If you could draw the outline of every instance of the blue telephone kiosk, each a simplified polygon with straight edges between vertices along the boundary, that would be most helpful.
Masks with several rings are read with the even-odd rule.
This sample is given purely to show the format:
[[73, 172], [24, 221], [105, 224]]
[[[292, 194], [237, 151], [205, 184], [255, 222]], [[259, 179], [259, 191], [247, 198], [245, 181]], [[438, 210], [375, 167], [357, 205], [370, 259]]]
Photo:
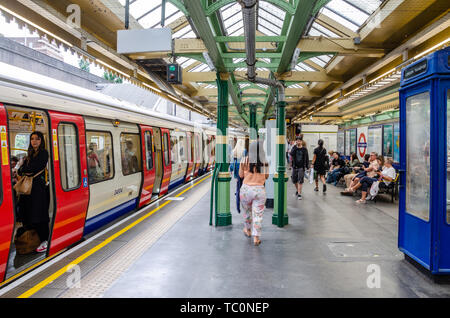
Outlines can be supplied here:
[[400, 88], [400, 191], [399, 214], [399, 230], [398, 243], [399, 249], [411, 259], [422, 266], [430, 273], [434, 275], [450, 274], [450, 107], [449, 103], [450, 95], [450, 48], [448, 47], [431, 54], [403, 69]]

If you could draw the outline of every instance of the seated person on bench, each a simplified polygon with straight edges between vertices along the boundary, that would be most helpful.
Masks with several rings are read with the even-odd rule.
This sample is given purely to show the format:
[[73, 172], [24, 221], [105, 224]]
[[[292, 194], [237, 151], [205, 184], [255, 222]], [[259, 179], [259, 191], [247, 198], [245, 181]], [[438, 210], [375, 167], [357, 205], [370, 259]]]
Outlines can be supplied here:
[[334, 183], [335, 187], [337, 183], [337, 178], [344, 166], [345, 166], [345, 161], [340, 158], [340, 154], [338, 152], [334, 152], [333, 154], [333, 158], [332, 162], [327, 179], [326, 183]]
[[367, 168], [363, 168], [363, 171], [362, 171], [354, 176], [351, 181], [350, 186], [346, 188], [345, 192], [340, 192], [343, 194], [347, 194], [355, 192], [352, 190], [359, 182], [362, 177], [367, 176], [371, 178], [375, 177], [376, 173], [380, 166], [377, 160], [377, 153], [373, 152], [370, 155], [369, 161], [369, 165]]
[[356, 201], [358, 203], [366, 203], [366, 198], [371, 199], [373, 197], [367, 195], [367, 193], [370, 189], [373, 183], [377, 181], [383, 181], [386, 186], [389, 186], [390, 183], [394, 181], [396, 176], [396, 172], [392, 165], [394, 160], [390, 159], [387, 159], [383, 168], [382, 172], [377, 173], [377, 177], [368, 177], [368, 176], [361, 178], [360, 182], [353, 188], [353, 191], [360, 187], [362, 188], [362, 195], [361, 199]]
[[351, 183], [354, 178], [355, 177], [360, 174], [362, 174], [362, 176], [365, 176], [365, 171], [363, 171], [364, 168], [368, 168], [370, 163], [369, 162], [370, 155], [369, 154], [365, 154], [364, 157], [364, 162], [359, 164], [352, 167], [353, 170], [352, 173], [345, 175], [344, 177], [346, 188], [350, 188]]

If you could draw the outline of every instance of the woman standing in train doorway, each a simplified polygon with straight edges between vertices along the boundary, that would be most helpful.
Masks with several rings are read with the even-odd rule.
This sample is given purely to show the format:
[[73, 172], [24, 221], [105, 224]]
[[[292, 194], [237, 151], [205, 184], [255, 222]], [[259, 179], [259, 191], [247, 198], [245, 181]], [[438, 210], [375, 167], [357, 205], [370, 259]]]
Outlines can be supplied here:
[[254, 245], [259, 245], [261, 242], [260, 238], [261, 234], [262, 219], [266, 201], [265, 182], [268, 177], [268, 165], [262, 143], [258, 140], [251, 143], [249, 149], [249, 155], [243, 158], [239, 168], [239, 176], [244, 179], [240, 192], [240, 198], [242, 207], [244, 211], [245, 224], [244, 229], [244, 234], [249, 237], [253, 236]]
[[49, 204], [49, 194], [45, 179], [45, 171], [48, 161], [49, 155], [45, 147], [45, 140], [43, 135], [40, 131], [35, 131], [30, 136], [30, 143], [28, 149], [27, 155], [17, 173], [21, 176], [27, 175], [34, 176], [32, 184], [31, 194], [27, 195], [21, 195], [19, 199], [19, 204], [23, 219], [23, 224], [25, 229], [35, 229], [42, 243], [37, 247], [36, 252], [45, 252], [47, 249], [47, 242], [49, 234], [49, 216], [48, 212]]

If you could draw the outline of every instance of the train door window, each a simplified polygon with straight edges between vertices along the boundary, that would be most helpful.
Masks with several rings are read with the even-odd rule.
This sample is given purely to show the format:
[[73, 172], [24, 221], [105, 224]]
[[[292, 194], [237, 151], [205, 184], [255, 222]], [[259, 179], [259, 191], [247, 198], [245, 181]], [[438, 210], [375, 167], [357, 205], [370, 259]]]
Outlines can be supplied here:
[[168, 137], [167, 133], [164, 133], [163, 142], [164, 150], [163, 148], [164, 154], [164, 156], [165, 166], [169, 166], [170, 162], [169, 161], [169, 154], [168, 141]]
[[140, 172], [142, 171], [141, 166], [140, 138], [138, 134], [134, 134], [122, 133], [120, 137], [121, 151], [122, 172], [124, 176]]
[[195, 148], [196, 154], [196, 163], [202, 163], [202, 153], [201, 151], [202, 145], [201, 141], [200, 136], [199, 134], [196, 134], [195, 137], [196, 144]]
[[58, 133], [59, 153], [60, 159], [61, 181], [62, 186], [63, 190], [70, 190], [78, 188], [80, 185], [80, 171], [79, 164], [78, 141], [77, 130], [74, 124], [69, 124], [66, 123], [58, 125]]
[[188, 152], [188, 161], [191, 162], [193, 161], [194, 151], [194, 145], [193, 134], [191, 134], [187, 137], [189, 138], [189, 142], [190, 148]]
[[185, 140], [184, 136], [180, 136], [179, 139], [179, 146], [180, 160], [182, 163], [186, 162], [186, 157], [185, 159], [186, 153]]
[[153, 168], [153, 149], [152, 136], [150, 132], [151, 131], [146, 131], [145, 134], [145, 139], [146, 159], [146, 166], [147, 170], [152, 170]]
[[407, 129], [406, 138], [406, 161], [407, 165], [406, 170], [406, 211], [411, 214], [426, 221], [430, 220], [429, 219], [430, 191], [430, 95], [429, 91], [406, 98], [406, 125]]
[[174, 135], [171, 135], [170, 145], [171, 153], [171, 163], [174, 164], [178, 162], [179, 161], [178, 154], [178, 137]]
[[89, 183], [91, 184], [112, 179], [114, 176], [112, 136], [110, 132], [91, 131], [87, 131], [86, 136], [88, 152], [87, 153]]

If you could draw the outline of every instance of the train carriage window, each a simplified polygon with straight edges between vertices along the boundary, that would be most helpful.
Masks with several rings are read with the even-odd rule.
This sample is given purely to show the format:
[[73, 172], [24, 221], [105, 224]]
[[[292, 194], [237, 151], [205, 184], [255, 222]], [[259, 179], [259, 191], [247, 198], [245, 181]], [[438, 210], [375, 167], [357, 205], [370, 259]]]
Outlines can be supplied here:
[[60, 157], [61, 182], [63, 190], [70, 190], [78, 188], [80, 185], [80, 171], [79, 164], [78, 141], [77, 130], [74, 124], [59, 124], [58, 129], [59, 157]]
[[150, 132], [151, 131], [146, 131], [145, 134], [145, 138], [146, 156], [146, 166], [147, 170], [152, 170], [153, 168], [153, 153], [152, 148], [153, 150], [152, 143], [152, 136]]
[[121, 151], [122, 172], [124, 176], [140, 172], [142, 171], [141, 166], [140, 138], [138, 134], [134, 134], [122, 133], [120, 137]]
[[166, 132], [164, 135], [163, 142], [164, 150], [163, 148], [164, 154], [165, 167], [170, 165], [169, 158], [168, 137], [167, 133]]
[[185, 153], [185, 138], [182, 136], [180, 136], [179, 139], [179, 150], [181, 162], [184, 163], [186, 162]]
[[111, 133], [107, 132], [91, 131], [86, 131], [87, 143], [88, 175], [90, 184], [108, 180], [114, 178], [113, 158], [112, 137]]
[[179, 162], [178, 153], [178, 137], [173, 135], [172, 134], [170, 140], [171, 158], [171, 163], [174, 164]]

